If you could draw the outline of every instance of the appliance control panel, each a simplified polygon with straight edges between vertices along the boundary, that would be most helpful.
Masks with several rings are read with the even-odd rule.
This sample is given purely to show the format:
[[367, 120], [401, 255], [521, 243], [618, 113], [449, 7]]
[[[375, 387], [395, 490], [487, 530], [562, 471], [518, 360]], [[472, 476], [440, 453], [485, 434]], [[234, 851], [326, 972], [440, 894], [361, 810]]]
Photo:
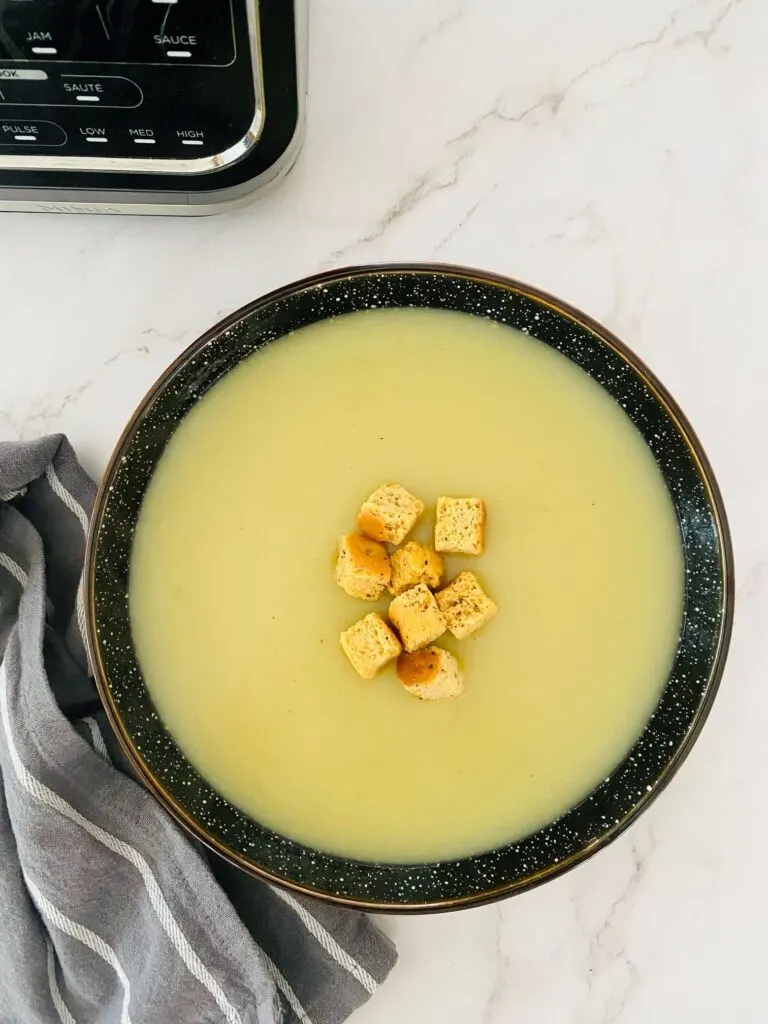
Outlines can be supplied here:
[[157, 173], [199, 173], [219, 169], [240, 159], [258, 139], [263, 112], [257, 0], [0, 0], [0, 168], [59, 168], [128, 171], [140, 166]]

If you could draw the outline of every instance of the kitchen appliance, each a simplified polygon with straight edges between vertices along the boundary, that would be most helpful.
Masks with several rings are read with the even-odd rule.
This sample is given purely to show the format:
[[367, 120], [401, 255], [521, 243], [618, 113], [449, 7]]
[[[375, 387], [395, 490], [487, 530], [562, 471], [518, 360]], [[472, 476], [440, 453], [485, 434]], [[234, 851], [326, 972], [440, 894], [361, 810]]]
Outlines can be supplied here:
[[305, 104], [307, 0], [0, 0], [0, 209], [54, 212], [206, 214], [239, 204], [290, 169], [301, 143]]

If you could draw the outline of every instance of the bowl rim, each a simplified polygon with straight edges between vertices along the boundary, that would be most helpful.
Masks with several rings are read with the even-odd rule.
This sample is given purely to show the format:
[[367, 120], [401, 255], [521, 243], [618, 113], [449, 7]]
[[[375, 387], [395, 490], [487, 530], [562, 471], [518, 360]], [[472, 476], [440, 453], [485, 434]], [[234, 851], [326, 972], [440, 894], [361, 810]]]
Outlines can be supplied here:
[[[98, 487], [89, 526], [84, 565], [86, 635], [89, 660], [101, 701], [115, 736], [133, 771], [171, 817], [204, 846], [249, 874], [293, 892], [334, 904], [365, 911], [404, 914], [439, 912], [485, 905], [529, 890], [568, 872], [613, 842], [638, 819], [668, 785], [690, 753], [708, 717], [722, 679], [732, 633], [735, 596], [735, 578], [733, 546], [723, 498], [711, 464], [694, 429], [673, 396], [637, 354], [598, 321], [551, 294], [507, 276], [467, 266], [436, 262], [394, 262], [355, 265], [320, 272], [283, 285], [240, 307], [196, 338], [171, 362], [142, 397], [117, 440]], [[246, 318], [277, 301], [289, 299], [292, 294], [341, 280], [387, 274], [426, 274], [456, 277], [497, 287], [522, 295], [577, 323], [609, 347], [635, 371], [669, 415], [688, 446], [712, 509], [724, 574], [722, 617], [715, 656], [702, 699], [686, 736], [662, 770], [651, 792], [644, 793], [625, 816], [594, 840], [561, 860], [522, 880], [507, 882], [480, 892], [428, 902], [403, 904], [342, 896], [295, 881], [251, 861], [214, 836], [169, 793], [146, 762], [127, 729], [115, 703], [101, 655], [96, 629], [95, 580], [97, 543], [109, 490], [125, 449], [149, 407], [178, 369], [209, 343]]]

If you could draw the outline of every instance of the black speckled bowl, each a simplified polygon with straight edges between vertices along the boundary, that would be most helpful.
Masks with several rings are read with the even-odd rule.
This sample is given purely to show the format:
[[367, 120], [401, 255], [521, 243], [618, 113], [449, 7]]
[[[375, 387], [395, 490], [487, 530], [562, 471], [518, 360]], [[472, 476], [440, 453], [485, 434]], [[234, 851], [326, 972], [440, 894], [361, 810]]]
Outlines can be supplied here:
[[[661, 385], [629, 350], [601, 326], [555, 299], [513, 281], [462, 268], [432, 265], [394, 265], [335, 271], [285, 287], [244, 308], [197, 340], [165, 373], [142, 402], [116, 447], [98, 494], [87, 556], [87, 615], [91, 659], [106, 710], [127, 755], [146, 785], [179, 821], [214, 850], [246, 870], [306, 894], [362, 908], [410, 911], [459, 908], [519, 892], [564, 872], [612, 841], [646, 808], [677, 771], [700, 731], [719, 686], [731, 630], [733, 602], [732, 554], [724, 508], [711, 468], [687, 420]], [[653, 717], [623, 762], [587, 799], [552, 824], [518, 842], [484, 854], [451, 862], [405, 865], [355, 862], [321, 853], [273, 833], [229, 804], [198, 774], [163, 726], [147, 692], [132, 644], [127, 602], [127, 582], [133, 533], [145, 489], [175, 427], [197, 400], [239, 361], [288, 332], [326, 317], [377, 306], [414, 306], [446, 308], [480, 315], [516, 327], [557, 349], [592, 376], [621, 404], [645, 439], [666, 479], [679, 519], [686, 564], [684, 617], [674, 666]]]

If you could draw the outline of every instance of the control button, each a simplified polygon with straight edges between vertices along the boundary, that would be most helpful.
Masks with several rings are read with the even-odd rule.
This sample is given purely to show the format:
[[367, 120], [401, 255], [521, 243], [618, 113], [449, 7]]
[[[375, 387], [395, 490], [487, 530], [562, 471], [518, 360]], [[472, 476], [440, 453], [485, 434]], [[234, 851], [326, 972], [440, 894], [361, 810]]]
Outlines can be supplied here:
[[18, 120], [0, 120], [0, 146], [22, 146], [57, 147], [65, 144], [67, 140], [67, 135], [61, 127], [49, 121], [29, 120], [20, 119]]
[[47, 74], [41, 71], [35, 72], [25, 69], [20, 69], [18, 75], [7, 73], [8, 69], [1, 69], [0, 74], [0, 104], [27, 104], [46, 105], [50, 94], [49, 87], [50, 83]]
[[111, 47], [110, 30], [106, 13], [108, 8], [106, 0], [81, 0], [76, 4], [62, 0], [28, 0], [28, 2], [0, 3], [0, 59], [54, 61], [84, 59], [93, 60], [109, 59]]
[[2, 27], [4, 31], [0, 35], [3, 53], [12, 59], [46, 58], [59, 56], [59, 51], [66, 41], [66, 28], [60, 12], [57, 12], [53, 3], [16, 3], [7, 5], [2, 15]]
[[140, 106], [143, 100], [142, 90], [134, 82], [124, 77], [111, 76], [64, 75], [59, 80], [56, 98], [52, 94], [50, 102], [54, 105], [65, 104], [91, 104], [112, 107], [134, 108]]
[[216, 4], [202, 2], [191, 4], [181, 1], [177, 3], [145, 3], [138, 6], [130, 35], [121, 40], [113, 34], [113, 46], [125, 46], [124, 55], [118, 59], [151, 63], [229, 65], [235, 58], [234, 31], [229, 0], [221, 0]]
[[190, 147], [203, 147], [205, 140], [205, 134], [203, 130], [199, 129], [178, 129], [176, 132], [177, 139], [179, 139], [182, 145]]
[[102, 126], [81, 126], [79, 129], [79, 135], [86, 143], [93, 144], [106, 144], [108, 141], [108, 136], [107, 129]]
[[38, 69], [8, 68], [0, 68], [0, 86], [3, 82], [16, 81], [45, 81], [49, 78], [45, 71]]
[[146, 145], [148, 146], [155, 145], [156, 142], [154, 130], [149, 128], [133, 128], [128, 130], [128, 135], [132, 143], [139, 145]]
[[0, 105], [9, 104], [46, 107], [88, 105], [116, 108], [137, 108], [143, 103], [142, 89], [130, 79], [120, 76], [73, 75], [49, 76], [43, 71], [29, 71], [18, 76], [6, 77], [0, 73]]

